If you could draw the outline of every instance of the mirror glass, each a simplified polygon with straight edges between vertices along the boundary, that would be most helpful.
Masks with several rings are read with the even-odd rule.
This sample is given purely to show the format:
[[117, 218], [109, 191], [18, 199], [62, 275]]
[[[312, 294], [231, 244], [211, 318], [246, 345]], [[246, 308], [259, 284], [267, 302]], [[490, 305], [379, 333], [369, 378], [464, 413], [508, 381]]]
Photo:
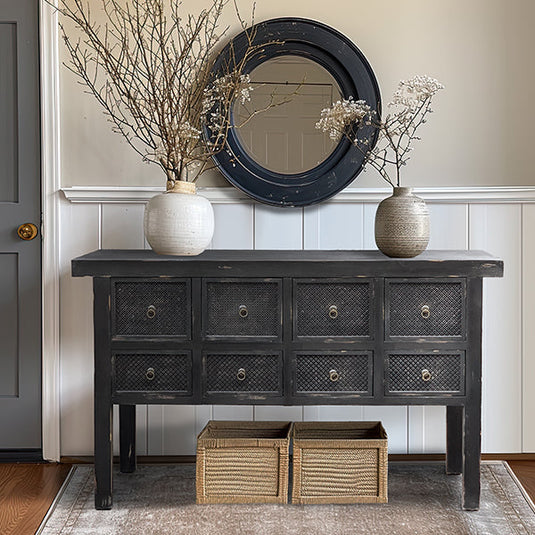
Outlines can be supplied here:
[[284, 55], [264, 61], [250, 73], [252, 91], [250, 93], [251, 100], [242, 105], [237, 99], [233, 111], [236, 134], [245, 151], [252, 159], [265, 168], [274, 172], [288, 175], [306, 172], [320, 164], [330, 155], [337, 145], [327, 134], [315, 128], [315, 124], [319, 120], [322, 110], [341, 98], [341, 91], [333, 76], [318, 63], [298, 55]]

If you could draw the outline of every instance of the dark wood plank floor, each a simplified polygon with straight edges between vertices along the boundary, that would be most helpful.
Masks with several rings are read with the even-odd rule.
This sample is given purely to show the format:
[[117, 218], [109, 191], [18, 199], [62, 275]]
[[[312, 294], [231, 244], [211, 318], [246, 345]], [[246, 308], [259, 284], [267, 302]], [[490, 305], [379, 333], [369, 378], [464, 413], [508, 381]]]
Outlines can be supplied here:
[[535, 502], [535, 461], [513, 460], [515, 461], [508, 461], [509, 466], [510, 466], [526, 491], [529, 495], [533, 502]]
[[0, 464], [0, 535], [34, 535], [65, 479], [70, 469], [70, 465], [64, 464]]
[[[64, 481], [70, 469], [70, 464], [0, 464], [0, 535], [34, 535], [36, 531]], [[509, 462], [511, 467], [534, 502], [535, 500], [535, 461], [514, 460]]]

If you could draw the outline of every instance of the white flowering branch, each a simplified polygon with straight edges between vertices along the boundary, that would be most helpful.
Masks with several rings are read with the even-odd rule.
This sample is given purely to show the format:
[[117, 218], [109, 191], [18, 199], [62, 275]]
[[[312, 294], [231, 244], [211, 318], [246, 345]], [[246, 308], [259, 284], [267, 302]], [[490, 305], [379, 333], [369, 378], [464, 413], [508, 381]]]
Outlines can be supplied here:
[[[369, 165], [376, 169], [382, 177], [392, 186], [401, 186], [401, 168], [409, 161], [413, 142], [420, 139], [416, 134], [419, 127], [426, 122], [427, 115], [433, 111], [431, 107], [432, 98], [444, 86], [435, 79], [425, 76], [417, 76], [409, 80], [404, 80], [400, 82], [392, 100], [387, 106], [394, 110], [383, 119], [363, 100], [344, 99], [335, 103], [329, 108], [322, 110], [320, 119], [316, 125], [317, 128], [329, 133], [331, 139], [339, 141], [343, 135], [365, 155], [364, 166]], [[370, 146], [369, 136], [362, 134], [371, 128], [377, 131], [377, 141], [374, 147]], [[395, 181], [389, 170], [391, 166], [395, 167]]]
[[[218, 45], [228, 29], [219, 30], [219, 19], [228, 0], [212, 0], [212, 5], [197, 16], [182, 17], [179, 1], [172, 0], [100, 0], [107, 21], [102, 26], [92, 18], [89, 3], [82, 0], [60, 0], [59, 12], [73, 23], [80, 37], [73, 41], [65, 25], [61, 25], [63, 36], [71, 61], [69, 67], [97, 100], [112, 123], [114, 131], [122, 134], [131, 147], [147, 162], [159, 165], [165, 173], [169, 189], [178, 180], [194, 180], [210, 166], [212, 156], [224, 149], [231, 124], [231, 109], [236, 97], [243, 103], [250, 100], [251, 85], [248, 75], [243, 74], [244, 65], [263, 48], [253, 44], [254, 32], [241, 17], [234, 2], [238, 19], [248, 38], [248, 48], [239, 61], [232, 54], [217, 79], [212, 70]], [[202, 133], [205, 128], [210, 132], [206, 140]], [[254, 7], [251, 26], [254, 21]]]

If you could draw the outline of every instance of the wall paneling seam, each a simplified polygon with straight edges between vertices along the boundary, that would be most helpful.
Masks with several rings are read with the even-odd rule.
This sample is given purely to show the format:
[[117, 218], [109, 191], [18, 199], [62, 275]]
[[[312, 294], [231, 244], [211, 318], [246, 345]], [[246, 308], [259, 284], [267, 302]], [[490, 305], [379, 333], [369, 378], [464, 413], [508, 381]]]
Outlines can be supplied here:
[[524, 409], [525, 411], [524, 382], [523, 378], [524, 376], [525, 360], [526, 356], [524, 335], [525, 327], [523, 319], [524, 307], [524, 278], [525, 274], [524, 255], [524, 250], [523, 246], [524, 240], [524, 207], [522, 204], [520, 207], [520, 287], [520, 308], [521, 312], [520, 333], [520, 342], [521, 358], [520, 362], [521, 376], [520, 386], [521, 394], [521, 404], [520, 409], [521, 413], [520, 417], [521, 421], [520, 432], [521, 450], [524, 454]]

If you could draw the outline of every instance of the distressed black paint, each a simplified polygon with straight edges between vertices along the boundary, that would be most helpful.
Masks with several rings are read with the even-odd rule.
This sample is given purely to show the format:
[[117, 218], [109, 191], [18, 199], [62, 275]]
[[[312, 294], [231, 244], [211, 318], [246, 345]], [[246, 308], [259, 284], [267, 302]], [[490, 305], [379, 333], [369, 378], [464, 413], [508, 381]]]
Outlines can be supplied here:
[[[481, 436], [481, 343], [482, 277], [502, 277], [503, 262], [483, 252], [465, 251], [429, 251], [414, 259], [391, 259], [372, 251], [208, 251], [196, 257], [165, 257], [146, 251], [95, 251], [73, 261], [73, 276], [94, 276], [95, 380], [95, 432], [96, 508], [110, 508], [112, 503], [111, 472], [112, 446], [112, 403], [121, 404], [121, 470], [130, 471], [135, 468], [135, 404], [208, 404], [352, 405], [447, 405], [447, 473], [463, 473], [463, 508], [470, 510], [479, 508], [479, 467]], [[117, 335], [112, 328], [117, 280], [143, 283], [145, 301], [148, 286], [163, 279], [170, 285], [187, 283], [191, 293], [184, 302], [191, 315], [191, 336], [147, 335]], [[277, 296], [274, 302], [281, 322], [279, 336], [263, 336], [261, 320], [255, 335], [242, 336], [234, 330], [229, 337], [211, 339], [204, 330], [207, 298], [206, 282], [223, 280], [241, 282], [236, 289], [244, 288], [245, 279], [252, 282], [276, 280]], [[299, 284], [327, 283], [339, 287], [354, 281], [366, 284], [370, 292], [360, 305], [369, 310], [370, 336], [296, 336], [295, 316], [298, 297], [296, 290]], [[412, 325], [406, 325], [407, 333], [392, 336], [385, 326], [390, 320], [390, 303], [398, 281], [407, 281], [426, 290], [453, 281], [462, 289], [458, 305], [460, 335], [450, 336], [432, 332], [416, 338]], [[316, 381], [307, 375], [307, 391], [296, 389], [297, 358], [301, 355], [322, 353], [331, 361], [338, 355], [369, 355], [367, 388], [353, 391], [325, 387], [325, 369]], [[115, 355], [132, 355], [148, 369], [157, 366], [151, 362], [151, 355], [176, 355], [177, 369], [188, 376], [182, 381], [161, 383], [183, 385], [172, 391], [150, 388], [133, 391], [117, 390]], [[428, 383], [417, 373], [409, 377], [400, 390], [390, 390], [390, 355], [413, 357], [429, 367], [444, 355], [454, 359], [458, 382], [453, 390], [445, 388], [432, 373]], [[206, 358], [213, 354], [221, 356], [214, 369], [224, 369], [227, 362], [241, 362], [244, 354], [254, 355], [260, 369], [246, 365], [246, 373], [258, 374], [250, 383], [239, 383], [238, 375], [227, 371], [221, 391], [210, 390], [206, 385], [213, 384]], [[310, 307], [319, 307], [328, 315], [327, 301], [312, 299]], [[260, 372], [274, 369], [277, 376], [263, 382]], [[442, 294], [439, 290], [433, 297], [433, 309], [440, 307]], [[310, 310], [314, 321], [322, 311]], [[300, 313], [306, 315], [307, 307], [300, 303]], [[260, 307], [250, 307], [251, 313], [261, 313]], [[342, 365], [337, 372], [345, 373]]]
[[[242, 61], [248, 49], [250, 35], [254, 36], [252, 45], [263, 45], [260, 53], [253, 54], [245, 63], [243, 73], [248, 74], [261, 63], [283, 55], [301, 56], [319, 64], [331, 74], [338, 84], [343, 98], [364, 99], [380, 116], [381, 108], [379, 87], [372, 68], [360, 50], [345, 36], [332, 28], [316, 21], [298, 18], [279, 18], [262, 22], [236, 37], [220, 54], [214, 66], [215, 77], [223, 75], [228, 65]], [[253, 198], [261, 202], [282, 207], [311, 205], [331, 197], [349, 184], [361, 172], [364, 154], [344, 137], [324, 161], [312, 169], [301, 173], [288, 175], [274, 172], [261, 166], [249, 156], [248, 152], [242, 145], [235, 130], [230, 128], [225, 149], [213, 158], [227, 180]], [[378, 133], [370, 127], [359, 129], [359, 139], [367, 138], [370, 147], [374, 147]]]

